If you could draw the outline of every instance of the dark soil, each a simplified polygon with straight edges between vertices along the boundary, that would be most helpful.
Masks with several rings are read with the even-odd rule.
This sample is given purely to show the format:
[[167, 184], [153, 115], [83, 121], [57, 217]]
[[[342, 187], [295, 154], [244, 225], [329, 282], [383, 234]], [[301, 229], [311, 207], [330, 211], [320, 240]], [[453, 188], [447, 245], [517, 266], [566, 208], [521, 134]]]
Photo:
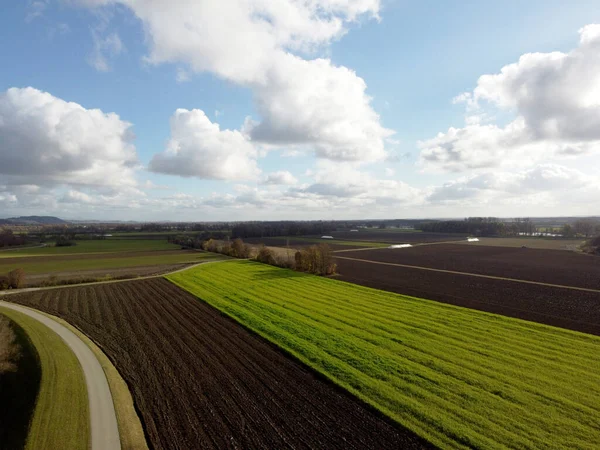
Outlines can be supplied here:
[[356, 241], [363, 241], [380, 242], [394, 244], [410, 243], [411, 244], [466, 240], [467, 235], [456, 233], [439, 233], [417, 232], [401, 232], [391, 231], [361, 230], [358, 232], [334, 232], [330, 234], [335, 238]]
[[110, 358], [129, 386], [152, 449], [234, 448], [255, 449], [311, 448], [318, 449], [397, 449], [424, 447], [426, 443], [364, 406], [346, 393], [315, 376], [311, 371], [289, 358], [263, 339], [251, 333], [200, 300], [162, 278], [121, 283], [59, 289], [9, 296], [9, 300], [58, 315], [77, 327], [96, 342]]
[[[418, 266], [488, 275], [594, 289], [600, 289], [600, 258], [579, 253], [559, 250], [482, 246], [474, 246], [447, 244], [434, 245], [400, 249], [382, 249], [367, 251], [343, 253], [344, 257]], [[373, 270], [379, 270], [383, 265], [373, 266]]]
[[[399, 267], [380, 265], [350, 260], [336, 259], [341, 280], [375, 288], [494, 313], [593, 334], [600, 335], [600, 294], [559, 288], [436, 272]], [[558, 283], [565, 282], [560, 277], [560, 273], [556, 273], [554, 281]], [[362, 259], [369, 252], [359, 252]]]

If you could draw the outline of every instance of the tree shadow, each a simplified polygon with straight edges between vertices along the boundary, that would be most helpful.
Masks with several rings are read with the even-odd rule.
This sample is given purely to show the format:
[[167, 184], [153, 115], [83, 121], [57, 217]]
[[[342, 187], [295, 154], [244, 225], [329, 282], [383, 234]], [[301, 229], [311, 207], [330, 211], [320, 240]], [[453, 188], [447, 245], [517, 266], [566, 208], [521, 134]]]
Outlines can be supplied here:
[[18, 359], [16, 371], [11, 371], [0, 373], [0, 450], [11, 450], [24, 448], [27, 440], [30, 424], [34, 413], [41, 380], [41, 369], [39, 357], [36, 349], [23, 329], [14, 322], [9, 320], [20, 349], [20, 355]]

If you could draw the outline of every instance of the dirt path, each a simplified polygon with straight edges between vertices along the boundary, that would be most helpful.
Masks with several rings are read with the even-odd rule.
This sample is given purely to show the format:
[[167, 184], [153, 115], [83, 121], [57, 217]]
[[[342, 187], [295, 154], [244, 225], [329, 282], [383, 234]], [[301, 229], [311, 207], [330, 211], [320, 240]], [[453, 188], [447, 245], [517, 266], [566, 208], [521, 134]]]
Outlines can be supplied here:
[[73, 333], [65, 327], [57, 322], [29, 308], [1, 301], [0, 306], [18, 311], [31, 317], [48, 327], [61, 337], [70, 348], [78, 359], [82, 367], [86, 381], [89, 403], [91, 438], [91, 450], [117, 450], [121, 448], [116, 416], [111, 393], [102, 367], [88, 346]]
[[600, 289], [593, 289], [580, 287], [555, 284], [526, 280], [488, 275], [464, 272], [427, 267], [394, 263], [384, 262], [354, 258], [339, 256], [336, 255], [335, 258], [343, 259], [347, 260], [380, 265], [391, 266], [422, 270], [443, 273], [466, 276], [514, 282], [535, 285], [573, 290], [585, 292], [600, 293]]

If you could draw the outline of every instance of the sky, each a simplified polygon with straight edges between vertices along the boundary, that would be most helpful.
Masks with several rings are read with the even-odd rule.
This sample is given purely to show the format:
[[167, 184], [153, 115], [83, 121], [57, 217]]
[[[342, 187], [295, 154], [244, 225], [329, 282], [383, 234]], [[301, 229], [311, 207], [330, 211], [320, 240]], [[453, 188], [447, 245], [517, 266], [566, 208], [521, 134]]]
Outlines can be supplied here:
[[68, 219], [178, 221], [342, 219], [576, 216], [600, 215], [600, 1], [558, 1], [256, 0], [24, 0], [2, 3], [0, 11], [0, 216], [53, 215]]

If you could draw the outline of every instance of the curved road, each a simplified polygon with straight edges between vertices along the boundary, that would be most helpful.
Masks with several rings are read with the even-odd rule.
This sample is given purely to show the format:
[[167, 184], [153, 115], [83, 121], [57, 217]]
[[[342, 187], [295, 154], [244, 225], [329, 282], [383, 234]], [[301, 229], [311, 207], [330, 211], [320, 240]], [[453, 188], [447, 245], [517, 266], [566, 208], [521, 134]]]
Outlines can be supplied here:
[[91, 441], [91, 450], [119, 450], [121, 447], [115, 411], [112, 397], [106, 377], [100, 364], [91, 350], [80, 338], [61, 324], [34, 310], [14, 304], [0, 301], [0, 306], [21, 312], [41, 322], [59, 335], [72, 350], [78, 359], [82, 367], [86, 381], [88, 393], [90, 417]]

